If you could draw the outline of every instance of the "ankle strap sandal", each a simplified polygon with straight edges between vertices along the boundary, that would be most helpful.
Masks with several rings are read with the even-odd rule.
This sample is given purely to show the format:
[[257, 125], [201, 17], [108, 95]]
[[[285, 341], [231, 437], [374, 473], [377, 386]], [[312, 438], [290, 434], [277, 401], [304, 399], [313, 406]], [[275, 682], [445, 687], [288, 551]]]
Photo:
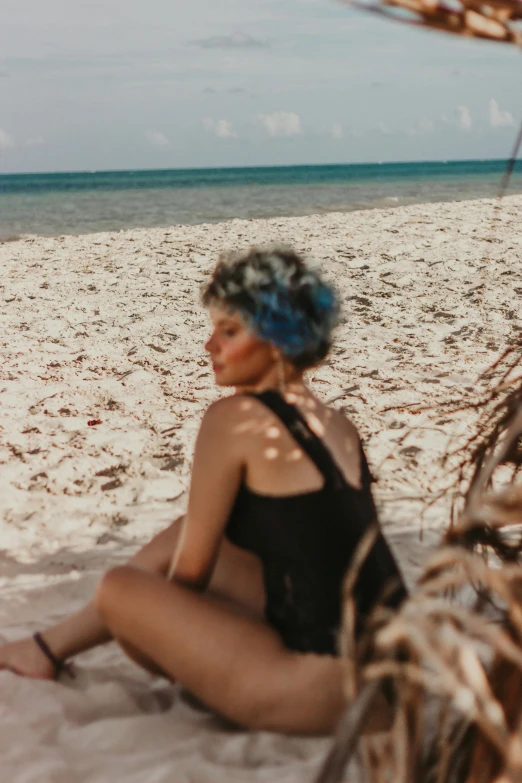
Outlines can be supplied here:
[[41, 634], [37, 632], [32, 637], [42, 652], [54, 667], [54, 678], [58, 679], [65, 670], [69, 675], [74, 676], [71, 665], [65, 661], [56, 657], [43, 638]]

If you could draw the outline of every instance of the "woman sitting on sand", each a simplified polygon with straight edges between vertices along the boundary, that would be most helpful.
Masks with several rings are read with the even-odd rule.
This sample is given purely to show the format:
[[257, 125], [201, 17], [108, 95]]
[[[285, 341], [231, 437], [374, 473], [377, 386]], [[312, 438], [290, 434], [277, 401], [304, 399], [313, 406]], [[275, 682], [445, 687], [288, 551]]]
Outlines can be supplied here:
[[[235, 393], [211, 405], [205, 413], [197, 439], [187, 513], [154, 538], [127, 565], [111, 569], [101, 581], [93, 601], [81, 611], [39, 635], [0, 646], [0, 667], [28, 677], [47, 678], [58, 676], [71, 656], [113, 639], [142, 667], [179, 683], [216, 712], [245, 727], [293, 733], [314, 734], [331, 732], [343, 711], [342, 664], [336, 653], [336, 635], [340, 624], [342, 580], [362, 535], [376, 520], [370, 485], [372, 480], [355, 426], [341, 413], [324, 405], [305, 384], [303, 373], [326, 357], [339, 308], [333, 290], [292, 251], [253, 251], [218, 263], [203, 297], [214, 324], [207, 346], [218, 386], [235, 387]], [[365, 616], [387, 588], [389, 605], [396, 606], [405, 595], [401, 577], [384, 539], [379, 535], [354, 587], [360, 628]]]

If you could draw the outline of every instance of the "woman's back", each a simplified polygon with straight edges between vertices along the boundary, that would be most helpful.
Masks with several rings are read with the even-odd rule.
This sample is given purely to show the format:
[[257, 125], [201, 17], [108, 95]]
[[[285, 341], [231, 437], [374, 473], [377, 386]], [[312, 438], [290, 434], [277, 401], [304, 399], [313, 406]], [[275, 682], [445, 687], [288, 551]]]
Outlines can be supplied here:
[[[305, 493], [320, 489], [324, 483], [324, 477], [314, 462], [302, 449], [275, 411], [264, 402], [262, 396], [240, 395], [228, 400], [236, 403], [235, 423], [232, 433], [233, 437], [239, 440], [238, 444], [245, 461], [245, 483], [253, 491], [263, 495], [280, 496]], [[321, 440], [340, 470], [346, 482], [357, 489], [361, 486], [360, 442], [356, 428], [343, 414], [319, 401], [305, 386], [290, 388], [285, 391], [285, 400], [295, 407], [315, 435]]]
[[[361, 538], [377, 521], [370, 486], [372, 480], [362, 448], [353, 425], [325, 407], [310, 395], [301, 396], [302, 407], [288, 402], [277, 391], [255, 394], [240, 403], [245, 419], [238, 426], [252, 448], [252, 457], [246, 460], [245, 476], [227, 526], [227, 536], [233, 543], [256, 554], [262, 562], [267, 596], [266, 618], [278, 631], [288, 647], [302, 651], [334, 653], [336, 649], [336, 635], [340, 622], [342, 581]], [[358, 627], [392, 580], [396, 588], [388, 599], [388, 604], [397, 605], [405, 594], [399, 571], [385, 540], [379, 535], [355, 585], [355, 598], [359, 613]], [[327, 439], [344, 462], [343, 471], [327, 447]], [[314, 428], [310, 428], [310, 416], [303, 416], [303, 409], [312, 413]], [[347, 476], [357, 476], [353, 483], [346, 481]], [[263, 491], [267, 481], [271, 492]], [[324, 442], [317, 434], [323, 432]]]

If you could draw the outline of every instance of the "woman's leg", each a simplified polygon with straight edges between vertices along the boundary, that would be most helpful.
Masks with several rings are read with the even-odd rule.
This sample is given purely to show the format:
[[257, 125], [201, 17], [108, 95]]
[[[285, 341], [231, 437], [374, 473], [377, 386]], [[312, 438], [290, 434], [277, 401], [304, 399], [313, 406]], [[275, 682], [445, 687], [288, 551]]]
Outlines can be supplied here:
[[285, 648], [277, 634], [263, 622], [216, 604], [212, 598], [131, 567], [125, 566], [111, 570], [101, 582], [96, 598], [98, 611], [115, 638], [151, 660], [172, 679], [178, 681], [212, 709], [239, 724], [253, 728], [294, 733], [314, 734], [330, 732], [336, 724], [343, 710], [342, 679], [342, 662], [332, 657], [296, 654]]
[[[243, 605], [245, 611], [260, 615], [264, 606], [263, 584], [260, 566], [254, 557], [225, 541], [209, 588], [222, 598]], [[80, 610], [63, 621], [43, 632], [44, 639], [57, 658], [65, 659], [109, 641], [113, 637], [100, 617], [94, 602], [90, 601]], [[29, 637], [0, 646], [0, 668], [10, 669], [22, 675], [39, 678], [53, 678], [54, 669], [30, 636]], [[132, 566], [160, 575], [166, 576], [179, 539], [183, 517], [180, 517], [158, 534], [129, 561]], [[138, 660], [136, 654], [135, 659], [154, 673], [158, 673], [157, 667], [153, 667], [143, 656]]]
[[[263, 576], [260, 562], [256, 557], [232, 544], [224, 538], [221, 547], [207, 592], [210, 599], [213, 603], [230, 609], [236, 613], [258, 619], [263, 618], [265, 603], [265, 596]], [[138, 648], [122, 640], [118, 640], [125, 653], [136, 663], [154, 675], [164, 676], [171, 679], [171, 675], [163, 670], [154, 660], [147, 656]], [[155, 539], [149, 546], [151, 551], [147, 553], [145, 547], [129, 564], [153, 573], [151, 567], [143, 568], [144, 559], [143, 555], [147, 556], [147, 566], [154, 557]], [[175, 550], [181, 529], [179, 524], [175, 540], [170, 542], [173, 546], [171, 552]], [[163, 567], [155, 572], [161, 576], [167, 572], [168, 567]]]
[[[207, 592], [212, 602], [232, 610], [239, 614], [259, 619], [263, 617], [265, 605], [265, 594], [262, 570], [260, 562], [256, 557], [232, 544], [224, 538], [221, 547]], [[172, 679], [170, 675], [159, 667], [151, 658], [147, 657], [137, 648], [119, 639], [121, 646], [127, 655], [135, 662], [153, 674], [166, 677]], [[141, 565], [138, 563], [130, 561], [131, 565]], [[162, 569], [159, 573], [164, 574], [167, 569]], [[174, 550], [177, 543], [176, 539]]]
[[[57, 658], [64, 660], [82, 652], [109, 641], [112, 637], [99, 615], [93, 601], [90, 601], [80, 610], [59, 623], [43, 632], [44, 639]], [[0, 669], [6, 668], [25, 676], [51, 679], [55, 676], [54, 668], [30, 636], [11, 643], [0, 645]], [[129, 562], [135, 566], [154, 573], [166, 574], [179, 538], [183, 517], [179, 517], [167, 528], [159, 533], [134, 556]]]

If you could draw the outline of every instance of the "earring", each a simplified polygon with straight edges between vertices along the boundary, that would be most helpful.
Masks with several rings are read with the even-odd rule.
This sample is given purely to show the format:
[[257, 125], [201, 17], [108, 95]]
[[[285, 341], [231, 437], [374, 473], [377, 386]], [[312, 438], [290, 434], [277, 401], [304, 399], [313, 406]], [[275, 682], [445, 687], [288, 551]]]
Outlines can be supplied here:
[[286, 383], [285, 372], [285, 368], [284, 361], [282, 356], [279, 352], [277, 358], [278, 382], [278, 388], [281, 395], [284, 396], [285, 392]]

